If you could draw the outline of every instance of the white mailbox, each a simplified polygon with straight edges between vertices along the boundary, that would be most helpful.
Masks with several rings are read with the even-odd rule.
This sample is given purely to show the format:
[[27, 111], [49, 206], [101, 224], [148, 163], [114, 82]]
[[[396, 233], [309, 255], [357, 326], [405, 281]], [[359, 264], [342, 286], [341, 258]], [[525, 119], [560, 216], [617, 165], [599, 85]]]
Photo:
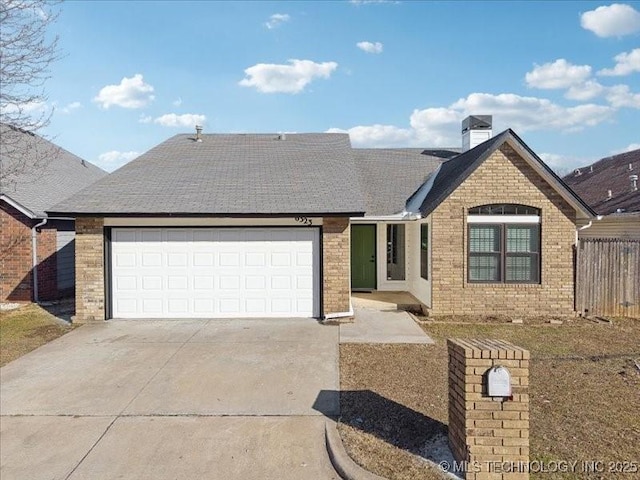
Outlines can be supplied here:
[[487, 375], [487, 391], [489, 396], [494, 397], [511, 397], [512, 394], [511, 389], [511, 377], [510, 373], [506, 367], [500, 366], [499, 365], [491, 368]]

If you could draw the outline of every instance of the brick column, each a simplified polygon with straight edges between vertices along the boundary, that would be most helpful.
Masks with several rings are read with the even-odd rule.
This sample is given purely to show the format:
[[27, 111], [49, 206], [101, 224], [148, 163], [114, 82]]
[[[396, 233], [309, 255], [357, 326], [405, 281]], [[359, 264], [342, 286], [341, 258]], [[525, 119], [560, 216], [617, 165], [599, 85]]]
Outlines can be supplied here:
[[[529, 399], [528, 392], [529, 378], [528, 373], [530, 356], [528, 351], [507, 342], [496, 340], [472, 340], [448, 339], [449, 367], [449, 444], [457, 462], [466, 465], [466, 480], [496, 479], [501, 480], [519, 480], [528, 479], [529, 445]], [[486, 377], [490, 368], [499, 365], [506, 367], [511, 374], [512, 398], [488, 397], [487, 392]]]
[[350, 305], [350, 227], [349, 218], [341, 217], [324, 217], [323, 222], [322, 236], [323, 254], [323, 309], [325, 314], [345, 312], [349, 311]]
[[74, 321], [78, 323], [99, 322], [105, 320], [104, 271], [104, 238], [103, 227], [104, 223], [102, 218], [76, 218], [75, 252], [76, 264], [76, 315]]

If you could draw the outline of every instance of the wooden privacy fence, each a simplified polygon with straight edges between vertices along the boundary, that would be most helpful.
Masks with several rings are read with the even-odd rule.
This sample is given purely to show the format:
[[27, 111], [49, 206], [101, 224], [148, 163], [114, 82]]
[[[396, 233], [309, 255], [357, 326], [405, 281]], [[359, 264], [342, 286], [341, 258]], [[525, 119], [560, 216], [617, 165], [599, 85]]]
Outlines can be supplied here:
[[640, 318], [640, 240], [599, 239], [581, 239], [578, 246], [576, 262], [576, 308], [578, 312], [587, 315], [620, 316]]

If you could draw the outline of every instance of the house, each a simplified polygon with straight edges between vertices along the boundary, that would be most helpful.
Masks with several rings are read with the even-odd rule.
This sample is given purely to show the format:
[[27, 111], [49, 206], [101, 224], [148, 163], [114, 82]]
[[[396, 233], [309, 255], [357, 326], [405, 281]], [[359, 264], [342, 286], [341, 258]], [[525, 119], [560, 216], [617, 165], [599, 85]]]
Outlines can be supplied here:
[[49, 208], [105, 176], [106, 172], [35, 134], [0, 124], [0, 301], [20, 302], [27, 301], [52, 300], [73, 294], [75, 282], [74, 259], [74, 219], [68, 215], [56, 216], [45, 213]]
[[409, 291], [423, 303], [429, 314], [503, 313], [528, 314], [572, 314], [574, 301], [573, 252], [577, 222], [593, 217], [593, 211], [562, 182], [510, 129], [491, 138], [491, 118], [486, 116], [465, 119], [463, 149], [353, 149], [347, 134], [204, 134], [174, 136], [82, 192], [51, 208], [49, 215], [76, 216], [77, 320], [96, 321], [113, 318], [336, 317], [351, 315], [351, 289]]
[[593, 221], [580, 222], [579, 238], [611, 238], [640, 240], [640, 195], [638, 177], [640, 170], [640, 149], [631, 151], [604, 158], [588, 166], [576, 169], [570, 174], [564, 177], [565, 183], [571, 187], [598, 215]]

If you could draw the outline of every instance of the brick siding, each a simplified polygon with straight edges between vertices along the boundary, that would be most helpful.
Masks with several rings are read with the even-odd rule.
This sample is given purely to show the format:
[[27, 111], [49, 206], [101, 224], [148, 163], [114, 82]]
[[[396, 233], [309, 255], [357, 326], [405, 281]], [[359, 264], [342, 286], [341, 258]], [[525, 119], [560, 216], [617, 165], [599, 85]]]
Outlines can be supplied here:
[[[467, 465], [465, 480], [522, 480], [530, 478], [526, 469], [529, 461], [529, 372], [530, 352], [504, 341], [490, 340], [470, 340], [448, 339], [449, 368], [449, 444], [456, 460]], [[486, 375], [488, 370], [497, 365], [505, 367], [510, 371], [512, 394], [511, 398], [491, 397], [487, 396]], [[511, 465], [517, 466], [512, 471], [508, 471]]]
[[32, 298], [32, 282], [31, 277], [32, 263], [31, 230], [32, 220], [8, 204], [1, 202], [0, 207], [0, 301], [29, 302]]
[[347, 312], [350, 308], [350, 223], [348, 218], [340, 217], [324, 217], [323, 222], [322, 244], [323, 248], [323, 309], [325, 314]]
[[[34, 296], [32, 285], [32, 250], [31, 229], [33, 225], [40, 223], [42, 219], [32, 220], [11, 206], [3, 202], [0, 207], [0, 301], [25, 302], [32, 301]], [[56, 300], [68, 292], [58, 291], [57, 276], [57, 229], [54, 222], [50, 222], [39, 228], [37, 233], [38, 287], [38, 294], [39, 300]]]
[[[514, 149], [506, 144], [495, 152], [452, 193], [432, 214], [432, 302], [429, 315], [456, 314], [506, 314], [529, 315], [548, 314], [569, 315], [573, 313], [574, 284], [573, 273], [573, 245], [575, 237], [575, 213], [572, 207], [520, 157]], [[541, 284], [472, 284], [467, 282], [467, 210], [481, 204], [513, 203], [527, 205], [541, 209]]]
[[82, 323], [103, 321], [105, 317], [104, 264], [104, 237], [103, 228], [104, 222], [102, 218], [77, 218], [76, 223], [75, 251], [76, 259], [76, 314], [74, 322]]

